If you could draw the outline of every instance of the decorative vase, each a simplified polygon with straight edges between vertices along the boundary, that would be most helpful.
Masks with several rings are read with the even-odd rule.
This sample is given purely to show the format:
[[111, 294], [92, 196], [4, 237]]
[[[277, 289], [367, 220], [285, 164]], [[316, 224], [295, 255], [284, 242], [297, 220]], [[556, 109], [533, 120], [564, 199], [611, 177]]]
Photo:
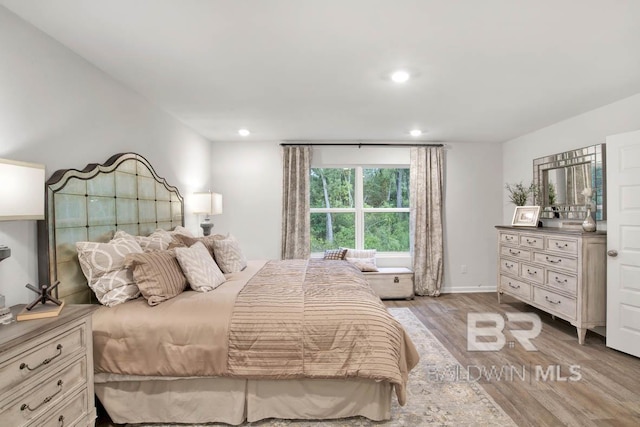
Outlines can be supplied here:
[[584, 231], [588, 232], [592, 232], [596, 231], [596, 223], [591, 214], [591, 209], [589, 206], [587, 209], [586, 216], [582, 224], [582, 227]]

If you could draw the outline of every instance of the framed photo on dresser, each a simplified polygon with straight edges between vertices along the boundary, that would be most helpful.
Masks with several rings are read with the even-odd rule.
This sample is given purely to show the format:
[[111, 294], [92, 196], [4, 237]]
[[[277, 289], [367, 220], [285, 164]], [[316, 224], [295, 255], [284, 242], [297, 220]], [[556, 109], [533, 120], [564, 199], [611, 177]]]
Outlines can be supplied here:
[[511, 226], [526, 227], [537, 227], [540, 213], [540, 206], [516, 206], [513, 217]]

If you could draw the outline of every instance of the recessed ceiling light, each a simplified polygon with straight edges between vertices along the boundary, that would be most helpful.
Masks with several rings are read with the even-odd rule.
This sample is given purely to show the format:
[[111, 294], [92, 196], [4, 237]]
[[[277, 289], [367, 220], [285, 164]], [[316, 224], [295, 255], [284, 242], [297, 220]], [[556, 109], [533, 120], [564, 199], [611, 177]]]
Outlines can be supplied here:
[[410, 75], [407, 71], [401, 70], [399, 70], [392, 73], [391, 76], [392, 81], [396, 82], [397, 83], [404, 83], [409, 80], [410, 76]]
[[250, 131], [246, 129], [240, 129], [239, 131], [238, 129], [238, 134], [241, 136], [245, 137], [250, 135]]
[[413, 137], [418, 137], [422, 135], [424, 133], [420, 130], [418, 129], [414, 129], [409, 132], [409, 134]]

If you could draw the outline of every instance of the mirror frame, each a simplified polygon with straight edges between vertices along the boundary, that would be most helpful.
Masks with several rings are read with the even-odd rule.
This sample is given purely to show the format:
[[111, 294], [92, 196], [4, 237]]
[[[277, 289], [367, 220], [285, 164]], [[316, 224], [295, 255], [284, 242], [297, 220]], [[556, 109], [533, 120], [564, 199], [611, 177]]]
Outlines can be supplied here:
[[596, 221], [606, 220], [606, 164], [605, 153], [606, 144], [595, 145], [539, 158], [533, 160], [533, 181], [538, 187], [539, 193], [536, 200], [541, 207], [540, 218], [584, 219], [586, 208], [582, 205], [562, 205], [562, 210], [557, 206], [545, 204], [548, 199], [548, 174], [548, 170], [570, 167], [587, 163], [591, 163], [591, 187], [595, 192], [595, 208], [594, 213]]

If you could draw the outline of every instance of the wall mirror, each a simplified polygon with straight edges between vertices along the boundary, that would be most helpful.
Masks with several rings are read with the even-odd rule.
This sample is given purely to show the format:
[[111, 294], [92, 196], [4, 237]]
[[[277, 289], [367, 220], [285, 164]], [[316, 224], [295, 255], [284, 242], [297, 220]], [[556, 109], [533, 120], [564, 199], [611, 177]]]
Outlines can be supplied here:
[[537, 184], [539, 192], [536, 202], [541, 206], [540, 218], [584, 219], [589, 199], [582, 194], [585, 188], [592, 188], [591, 207], [596, 220], [606, 220], [605, 144], [599, 144], [535, 159], [533, 163], [533, 182]]

